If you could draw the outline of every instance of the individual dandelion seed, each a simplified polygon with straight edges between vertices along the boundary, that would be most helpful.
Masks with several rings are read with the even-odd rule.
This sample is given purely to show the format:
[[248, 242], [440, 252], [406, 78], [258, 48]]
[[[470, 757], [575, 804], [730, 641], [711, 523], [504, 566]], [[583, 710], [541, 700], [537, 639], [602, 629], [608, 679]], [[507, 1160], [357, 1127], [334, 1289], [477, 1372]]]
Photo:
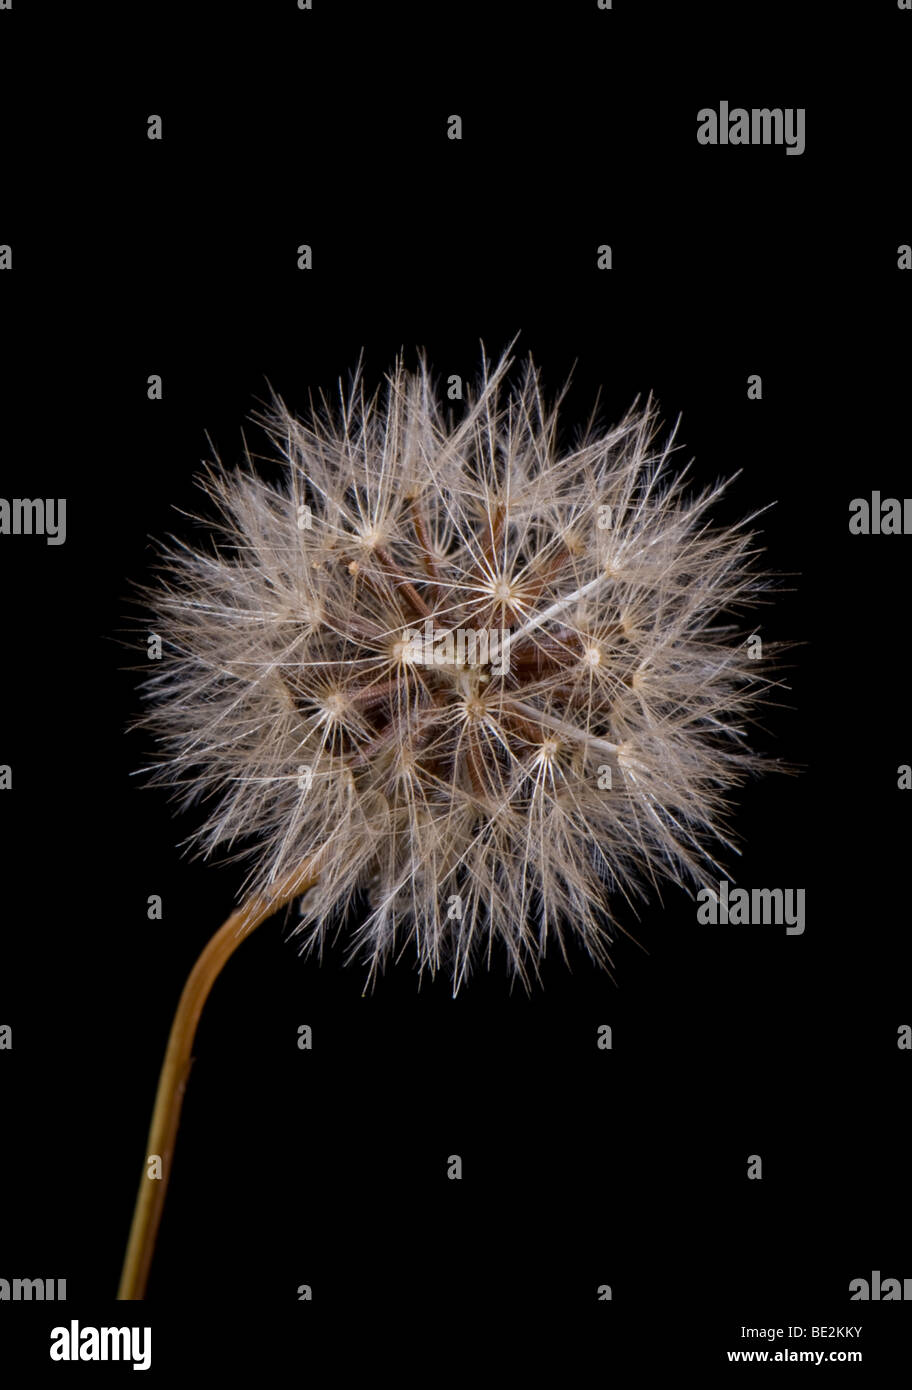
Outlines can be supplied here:
[[[349, 954], [367, 962], [368, 982], [410, 943], [420, 972], [448, 969], [455, 993], [479, 957], [504, 956], [510, 972], [528, 986], [549, 946], [577, 939], [595, 962], [605, 966], [619, 908], [670, 881], [698, 883], [719, 844], [732, 849], [726, 819], [731, 788], [769, 763], [750, 746], [748, 721], [772, 682], [758, 671], [734, 616], [770, 593], [749, 524], [712, 526], [708, 512], [726, 484], [688, 496], [687, 469], [671, 470], [675, 431], [663, 441], [652, 398], [602, 433], [592, 421], [573, 447], [559, 447], [557, 405], [547, 405], [531, 360], [509, 388], [509, 357], [492, 367], [484, 357], [480, 382], [458, 422], [446, 419], [424, 358], [412, 374], [399, 359], [382, 388], [368, 396], [360, 368], [335, 404], [320, 396], [307, 420], [296, 419], [275, 396], [260, 419], [283, 465], [281, 479], [212, 465], [202, 481], [212, 509], [209, 544], [166, 543], [157, 583], [144, 593], [163, 654], [144, 690], [159, 754], [150, 777], [207, 810], [192, 841], [203, 855], [221, 851], [248, 861], [244, 908], [222, 929], [190, 995], [169, 1078], [160, 1089], [161, 1123], [176, 1129], [173, 1098], [208, 984], [243, 933], [283, 903], [300, 896], [302, 948], [318, 948], [366, 889], [371, 910], [351, 936]], [[139, 1229], [125, 1297], [137, 1296], [136, 1266], [150, 1255], [157, 1215]]]

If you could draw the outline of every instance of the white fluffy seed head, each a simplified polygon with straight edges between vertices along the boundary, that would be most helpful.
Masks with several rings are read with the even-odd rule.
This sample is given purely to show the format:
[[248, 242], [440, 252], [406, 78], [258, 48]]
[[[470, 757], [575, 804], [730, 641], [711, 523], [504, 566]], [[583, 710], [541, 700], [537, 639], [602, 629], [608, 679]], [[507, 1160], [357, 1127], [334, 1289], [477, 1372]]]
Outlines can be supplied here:
[[266, 888], [325, 845], [319, 882], [301, 902], [305, 946], [317, 945], [366, 889], [371, 908], [350, 942], [375, 972], [411, 937], [421, 969], [447, 967], [457, 988], [477, 956], [500, 944], [514, 973], [527, 983], [548, 945], [574, 933], [597, 962], [606, 964], [617, 900], [629, 901], [662, 878], [699, 882], [724, 831], [728, 790], [763, 762], [746, 743], [745, 719], [767, 686], [730, 616], [770, 588], [745, 525], [710, 527], [706, 514], [722, 485], [691, 498], [668, 468], [673, 438], [654, 448], [659, 425], [651, 400], [604, 434], [592, 428], [573, 449], [558, 451], [555, 410], [545, 407], [536, 370], [529, 363], [510, 392], [506, 357], [484, 373], [460, 420], [447, 421], [424, 360], [412, 374], [398, 361], [382, 390], [368, 398], [359, 371], [334, 410], [325, 400], [308, 422], [293, 417], [277, 399], [262, 420], [285, 463], [281, 482], [213, 465], [202, 483], [217, 513], [210, 547], [163, 546], [160, 581], [144, 595], [165, 652], [144, 687], [160, 753], [151, 775], [208, 811], [193, 841], [204, 854], [219, 848], [250, 857], [246, 892]]

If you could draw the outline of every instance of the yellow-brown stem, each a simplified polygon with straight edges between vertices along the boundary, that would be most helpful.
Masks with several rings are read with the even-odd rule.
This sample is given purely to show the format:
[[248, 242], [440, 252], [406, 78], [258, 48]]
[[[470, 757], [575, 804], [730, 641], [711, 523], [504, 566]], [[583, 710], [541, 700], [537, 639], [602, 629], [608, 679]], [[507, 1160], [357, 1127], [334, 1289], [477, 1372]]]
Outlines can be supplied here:
[[[231, 915], [206, 945], [186, 982], [173, 1021], [160, 1076], [146, 1150], [146, 1161], [140, 1183], [118, 1294], [118, 1300], [143, 1300], [170, 1174], [181, 1109], [192, 1060], [191, 1052], [201, 1011], [220, 970], [246, 936], [282, 906], [303, 893], [316, 882], [315, 860], [294, 870], [272, 888], [256, 896]], [[160, 1158], [160, 1177], [148, 1176], [148, 1161], [154, 1154]]]

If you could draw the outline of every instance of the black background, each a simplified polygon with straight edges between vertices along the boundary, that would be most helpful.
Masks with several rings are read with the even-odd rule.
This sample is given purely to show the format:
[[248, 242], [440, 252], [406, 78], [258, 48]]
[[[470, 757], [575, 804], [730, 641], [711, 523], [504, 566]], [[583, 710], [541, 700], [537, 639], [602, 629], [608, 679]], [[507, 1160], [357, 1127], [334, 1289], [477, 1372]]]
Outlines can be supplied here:
[[[908, 1054], [896, 1050], [896, 1027], [910, 1021], [906, 873], [909, 812], [895, 770], [909, 760], [905, 539], [848, 535], [852, 497], [908, 494], [909, 282], [896, 268], [896, 246], [910, 240], [907, 73], [912, 17], [883, 2], [833, 17], [821, 6], [585, 5], [433, 7], [261, 4], [227, 16], [216, 6], [42, 13], [17, 2], [0, 24], [4, 169], [0, 240], [13, 245], [14, 271], [1, 277], [3, 494], [68, 498], [66, 545], [0, 537], [4, 613], [1, 762], [13, 764], [14, 789], [0, 798], [5, 923], [0, 939], [0, 1022], [13, 1025], [14, 1050], [1, 1054], [0, 1277], [67, 1278], [68, 1303], [47, 1310], [4, 1304], [3, 1333], [34, 1375], [78, 1372], [46, 1361], [47, 1329], [59, 1320], [152, 1322], [155, 1372], [169, 1375], [186, 1356], [235, 1357], [238, 1343], [292, 1369], [299, 1339], [343, 1338], [379, 1314], [393, 1347], [424, 1325], [474, 1357], [486, 1326], [571, 1335], [611, 1369], [626, 1349], [653, 1365], [723, 1366], [742, 1325], [863, 1324], [867, 1367], [885, 1364], [908, 1305], [849, 1303], [851, 1278], [912, 1276], [908, 1223]], [[152, 538], [182, 527], [200, 460], [264, 445], [247, 418], [270, 385], [302, 412], [310, 389], [332, 391], [363, 351], [369, 381], [421, 346], [438, 374], [475, 378], [481, 342], [496, 356], [518, 332], [555, 393], [576, 364], [564, 420], [584, 420], [599, 388], [606, 422], [652, 389], [700, 483], [742, 470], [716, 513], [725, 520], [774, 503], [760, 525], [784, 592], [757, 618], [764, 638], [795, 640], [780, 708], [768, 711], [764, 747], [802, 770], [748, 786], [736, 814], [739, 884], [806, 888], [807, 931], [697, 926], [691, 896], [670, 887], [617, 944], [614, 982], [579, 955], [545, 962], [542, 989], [511, 991], [504, 969], [475, 974], [455, 1001], [445, 977], [420, 987], [408, 961], [390, 969], [370, 996], [339, 942], [321, 961], [300, 959], [280, 918], [260, 929], [227, 966], [205, 1010], [146, 1310], [128, 1315], [113, 1302], [166, 1034], [186, 972], [235, 901], [238, 870], [184, 859], [178, 845], [194, 824], [133, 776], [150, 749], [135, 732], [137, 640], [126, 635], [130, 584], [148, 578]], [[720, 102], [807, 108], [807, 152], [697, 146], [696, 112]], [[463, 1156], [463, 1182], [445, 1179], [448, 1154]], [[296, 270], [300, 242], [313, 245], [314, 270]], [[614, 270], [596, 270], [598, 244], [613, 246]], [[747, 1181], [747, 1155], [763, 1156], [763, 1181]], [[164, 117], [161, 143], [144, 135], [151, 112]], [[299, 1024], [314, 1028], [313, 1052], [296, 1049]], [[747, 401], [749, 374], [762, 374], [763, 401]], [[463, 115], [463, 141], [445, 138], [451, 113]], [[594, 1046], [601, 1023], [615, 1031], [611, 1053]], [[151, 372], [164, 379], [162, 402], [145, 397]], [[165, 902], [162, 922], [145, 917], [151, 893]]]

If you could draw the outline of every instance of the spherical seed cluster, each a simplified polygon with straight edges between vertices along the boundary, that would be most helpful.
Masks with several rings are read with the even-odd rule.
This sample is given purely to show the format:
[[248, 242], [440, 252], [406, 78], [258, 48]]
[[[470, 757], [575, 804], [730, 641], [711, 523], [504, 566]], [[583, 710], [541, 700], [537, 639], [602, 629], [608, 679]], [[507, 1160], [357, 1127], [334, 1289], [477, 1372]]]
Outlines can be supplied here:
[[145, 689], [161, 755], [152, 776], [212, 808], [194, 839], [205, 854], [219, 847], [252, 858], [248, 889], [265, 889], [321, 848], [319, 883], [302, 900], [301, 932], [312, 947], [367, 888], [371, 907], [350, 943], [375, 971], [412, 938], [421, 968], [447, 967], [457, 988], [476, 957], [504, 947], [511, 969], [526, 982], [548, 947], [573, 932], [598, 962], [607, 963], [615, 900], [637, 897], [661, 878], [700, 880], [712, 842], [724, 839], [725, 794], [746, 772], [760, 765], [740, 724], [765, 687], [740, 631], [719, 616], [759, 599], [769, 582], [754, 566], [752, 538], [743, 526], [710, 529], [705, 514], [722, 485], [692, 498], [666, 469], [673, 438], [654, 449], [659, 424], [651, 402], [603, 434], [592, 429], [566, 453], [556, 444], [556, 407], [546, 407], [531, 362], [510, 392], [505, 359], [484, 374], [456, 424], [446, 420], [424, 361], [413, 374], [397, 363], [383, 390], [368, 398], [359, 372], [335, 408], [322, 399], [305, 423], [276, 401], [263, 421], [286, 463], [278, 485], [249, 472], [212, 467], [202, 482], [217, 511], [214, 542], [197, 550], [173, 543], [163, 547], [161, 581], [145, 595], [165, 651]]

